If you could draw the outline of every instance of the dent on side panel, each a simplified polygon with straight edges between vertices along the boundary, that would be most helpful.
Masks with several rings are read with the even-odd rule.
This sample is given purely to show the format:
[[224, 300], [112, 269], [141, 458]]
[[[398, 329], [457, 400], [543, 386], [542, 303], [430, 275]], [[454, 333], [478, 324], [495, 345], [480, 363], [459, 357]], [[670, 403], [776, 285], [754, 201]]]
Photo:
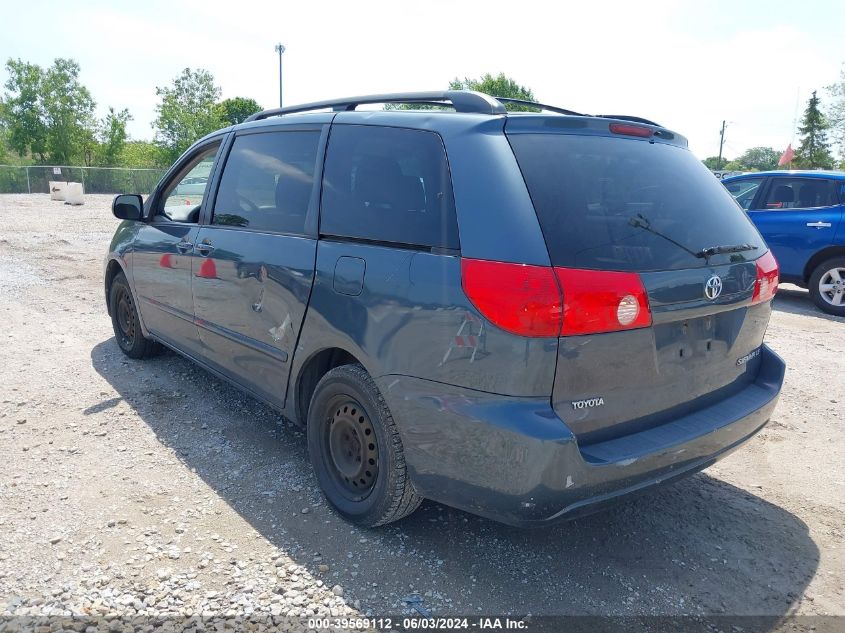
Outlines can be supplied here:
[[[557, 339], [529, 339], [511, 335], [487, 323], [464, 296], [460, 280], [460, 258], [372, 245], [321, 240], [318, 246], [316, 278], [296, 357], [302, 358], [327, 347], [338, 347], [354, 354], [375, 377], [391, 374], [412, 376], [504, 395], [549, 397], [552, 389], [557, 348]], [[366, 262], [363, 289], [356, 295], [339, 293], [334, 277], [341, 257], [358, 258]]]
[[506, 520], [508, 513], [547, 516], [559, 510], [559, 506], [547, 506], [548, 492], [580, 483], [582, 461], [573, 435], [551, 410], [548, 398], [510, 398], [403, 376], [383, 376], [377, 383], [394, 415], [404, 442], [406, 462], [416, 489], [426, 497], [473, 512]]

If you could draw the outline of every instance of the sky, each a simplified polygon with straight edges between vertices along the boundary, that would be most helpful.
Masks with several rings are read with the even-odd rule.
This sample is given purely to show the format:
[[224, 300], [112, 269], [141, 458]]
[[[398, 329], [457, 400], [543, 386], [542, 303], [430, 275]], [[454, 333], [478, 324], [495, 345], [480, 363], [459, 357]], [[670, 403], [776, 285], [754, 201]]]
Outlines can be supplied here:
[[[784, 149], [793, 138], [797, 102], [799, 118], [813, 89], [825, 100], [825, 87], [838, 80], [845, 61], [845, 4], [842, 0], [766, 1], [749, 0], [546, 2], [356, 0], [307, 2], [272, 1], [226, 2], [183, 0], [133, 2], [82, 0], [72, 3], [0, 0], [0, 59], [17, 58], [47, 66], [57, 57], [74, 57], [81, 65], [81, 81], [91, 90], [101, 116], [109, 106], [129, 109], [134, 118], [128, 129], [132, 139], [152, 139], [157, 87], [167, 85], [186, 67], [208, 69], [226, 97], [253, 97], [264, 107], [278, 106], [278, 58], [273, 46], [284, 43], [283, 80], [285, 105], [369, 93], [445, 89], [450, 79], [504, 73], [532, 90], [539, 101], [582, 112], [639, 115], [687, 136], [692, 151], [701, 158], [718, 154], [721, 121], [728, 121], [724, 154], [732, 159], [754, 145]], [[6, 69], [0, 69], [0, 82], [6, 82]]]

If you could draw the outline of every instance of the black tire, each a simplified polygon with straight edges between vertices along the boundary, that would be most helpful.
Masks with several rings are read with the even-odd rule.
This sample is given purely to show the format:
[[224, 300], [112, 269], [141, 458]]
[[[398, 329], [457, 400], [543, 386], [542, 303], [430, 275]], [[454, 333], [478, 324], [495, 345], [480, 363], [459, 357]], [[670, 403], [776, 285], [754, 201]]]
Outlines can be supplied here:
[[109, 293], [109, 309], [111, 316], [115, 338], [122, 352], [129, 357], [135, 359], [147, 358], [154, 355], [160, 351], [160, 344], [144, 337], [141, 331], [138, 313], [132, 293], [124, 274], [120, 272], [113, 278]]
[[[823, 262], [814, 269], [808, 284], [809, 291], [813, 301], [824, 312], [838, 316], [845, 316], [845, 257], [835, 257]], [[825, 290], [821, 289], [824, 283]], [[836, 305], [837, 300], [841, 305]]]
[[325, 374], [316, 387], [308, 410], [307, 433], [309, 455], [319, 483], [327, 501], [345, 519], [360, 526], [373, 527], [396, 521], [412, 513], [422, 503], [422, 497], [417, 495], [408, 477], [400, 435], [392, 416], [373, 379], [360, 364], [352, 364], [334, 368]]

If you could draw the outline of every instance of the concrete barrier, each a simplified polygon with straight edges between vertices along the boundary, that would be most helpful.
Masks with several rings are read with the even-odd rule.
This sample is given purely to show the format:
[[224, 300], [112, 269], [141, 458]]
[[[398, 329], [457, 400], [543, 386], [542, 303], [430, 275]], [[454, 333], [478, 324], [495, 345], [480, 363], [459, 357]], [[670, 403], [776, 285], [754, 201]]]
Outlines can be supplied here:
[[68, 183], [63, 181], [49, 181], [50, 200], [64, 201], [66, 198], [66, 192]]
[[77, 205], [84, 205], [84, 193], [83, 184], [76, 182], [68, 182], [65, 198], [66, 204]]

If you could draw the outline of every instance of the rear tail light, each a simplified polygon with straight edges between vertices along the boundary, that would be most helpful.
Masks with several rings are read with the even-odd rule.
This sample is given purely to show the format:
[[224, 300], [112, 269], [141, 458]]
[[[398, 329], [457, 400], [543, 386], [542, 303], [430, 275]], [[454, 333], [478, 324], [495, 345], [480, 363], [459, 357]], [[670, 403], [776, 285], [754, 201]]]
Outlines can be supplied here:
[[462, 283], [467, 296], [483, 315], [494, 324], [504, 330], [518, 335], [532, 337], [556, 337], [560, 334], [561, 312], [561, 296], [552, 268], [548, 267], [470, 259], [463, 258], [462, 263]]
[[561, 335], [565, 336], [606, 332], [647, 327], [651, 325], [652, 320], [646, 291], [638, 274], [626, 272], [598, 271], [563, 268], [556, 268], [555, 272], [563, 293], [564, 305]]
[[608, 332], [651, 326], [651, 315], [646, 291], [637, 273], [596, 271], [526, 265], [463, 258], [462, 263], [462, 281], [465, 292], [477, 309], [491, 322], [502, 329], [521, 336], [538, 337], [551, 337]]
[[752, 305], [770, 300], [774, 297], [777, 291], [779, 280], [779, 265], [770, 250], [756, 261], [756, 280], [752, 300]]

